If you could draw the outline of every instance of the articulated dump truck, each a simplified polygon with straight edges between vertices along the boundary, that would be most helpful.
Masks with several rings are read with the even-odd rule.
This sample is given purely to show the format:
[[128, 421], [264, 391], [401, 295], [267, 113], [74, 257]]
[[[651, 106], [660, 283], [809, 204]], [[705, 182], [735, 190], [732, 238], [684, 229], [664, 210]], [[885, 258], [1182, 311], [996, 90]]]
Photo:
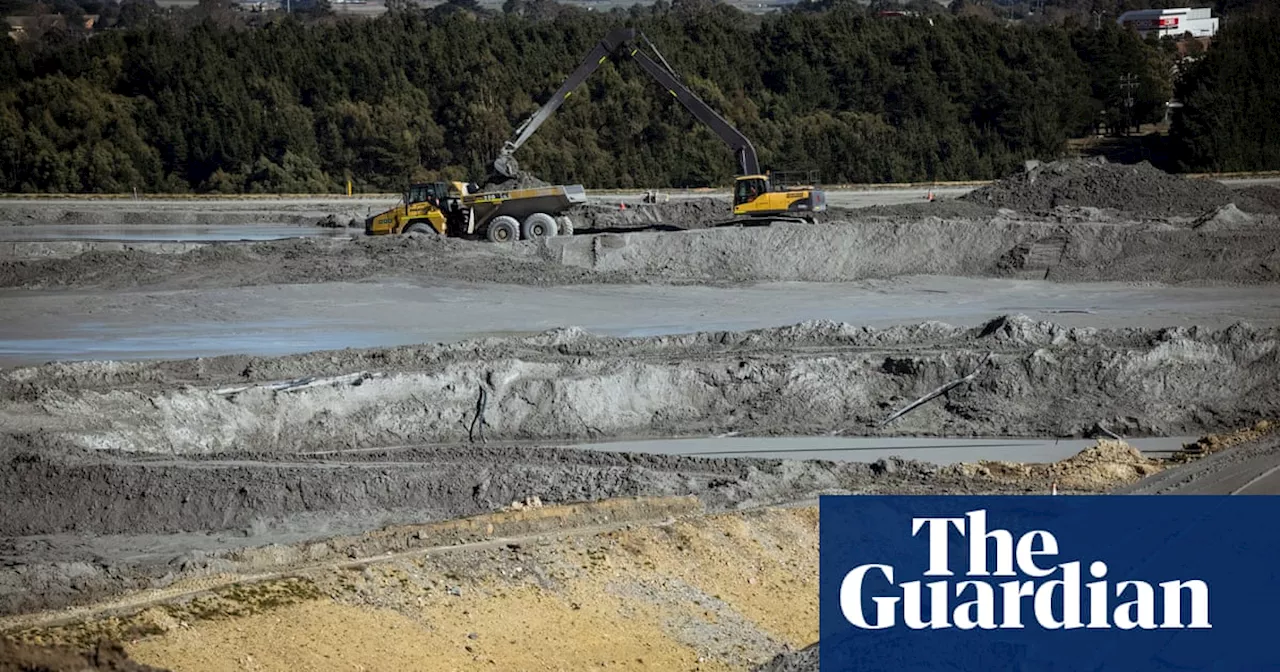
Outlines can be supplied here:
[[401, 205], [366, 219], [365, 232], [369, 235], [391, 235], [417, 232], [500, 242], [528, 240], [573, 234], [573, 222], [564, 213], [572, 207], [587, 202], [586, 190], [582, 185], [540, 187], [472, 193], [474, 186], [458, 182], [414, 184], [405, 195]]

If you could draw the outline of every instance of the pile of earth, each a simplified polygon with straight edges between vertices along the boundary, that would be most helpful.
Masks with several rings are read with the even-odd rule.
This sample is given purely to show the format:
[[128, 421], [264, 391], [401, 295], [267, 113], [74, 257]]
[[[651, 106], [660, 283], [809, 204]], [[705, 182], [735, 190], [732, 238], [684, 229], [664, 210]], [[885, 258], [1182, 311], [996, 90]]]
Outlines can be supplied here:
[[1252, 215], [1241, 210], [1234, 204], [1229, 204], [1206, 213], [1195, 220], [1191, 225], [1193, 229], [1201, 231], [1215, 231], [1240, 229], [1254, 226], [1271, 224], [1274, 217], [1260, 217]]
[[1166, 173], [1145, 162], [1133, 165], [1114, 164], [1100, 159], [1068, 159], [1047, 163], [1029, 162], [1027, 169], [962, 196], [961, 200], [1028, 213], [1047, 213], [1061, 206], [1090, 207], [1119, 210], [1152, 217], [1169, 217], [1181, 215], [1200, 215], [1232, 203], [1246, 212], [1271, 213], [1275, 209], [1247, 193], [1242, 193], [1212, 180], [1190, 179]]
[[1228, 448], [1245, 443], [1255, 442], [1280, 431], [1280, 423], [1269, 420], [1262, 420], [1248, 428], [1221, 434], [1209, 434], [1192, 443], [1185, 445], [1182, 451], [1171, 457], [1171, 461], [1186, 461], [1195, 459], [1203, 455], [1220, 452]]
[[[181, 490], [176, 466], [148, 458], [145, 464], [107, 459], [110, 450], [186, 456], [245, 453], [280, 456], [343, 449], [374, 450], [390, 445], [434, 446], [404, 473], [440, 474], [454, 445], [461, 465], [447, 478], [478, 477], [476, 439], [568, 444], [628, 437], [747, 435], [786, 436], [809, 435], [1067, 436], [1093, 436], [1098, 423], [1125, 436], [1189, 435], [1239, 426], [1279, 414], [1280, 329], [1236, 325], [1216, 331], [1194, 328], [1103, 330], [1072, 328], [1012, 314], [972, 328], [934, 322], [874, 329], [823, 321], [760, 330], [620, 338], [568, 328], [530, 336], [270, 357], [229, 356], [168, 362], [59, 363], [0, 371], [0, 487], [12, 495], [0, 531], [24, 521], [16, 535], [68, 530], [68, 516], [82, 521], [104, 513], [103, 502], [136, 509], [146, 519], [119, 518], [125, 527], [201, 515], [196, 499], [183, 503]], [[276, 486], [301, 479], [296, 464], [255, 465], [228, 485], [263, 477], [262, 491], [217, 493], [210, 485], [200, 487], [211, 511], [224, 523], [243, 513], [229, 508], [234, 495], [261, 511], [256, 495], [271, 492], [270, 506], [294, 502], [312, 508], [340, 494], [337, 483], [360, 474], [325, 475], [325, 490], [284, 495]], [[82, 451], [95, 467], [5, 458], [3, 438], [14, 438], [19, 453], [47, 457], [54, 446]], [[973, 384], [947, 392], [946, 402], [924, 404], [885, 427], [887, 415], [950, 381], [969, 376], [981, 366]], [[124, 472], [166, 476], [156, 484], [141, 476], [134, 483], [147, 497], [122, 503]], [[74, 492], [47, 493], [41, 480], [52, 476], [65, 488], [73, 474], [89, 479]], [[402, 506], [428, 490], [420, 488], [371, 493]], [[480, 389], [486, 390], [485, 432], [477, 437], [471, 428]], [[494, 468], [511, 477], [519, 449], [493, 454]], [[98, 497], [78, 512], [68, 510], [66, 498]], [[466, 487], [457, 501], [474, 506], [479, 492]], [[550, 455], [557, 466], [585, 457]], [[433, 507], [446, 503], [438, 489], [429, 501]], [[35, 518], [64, 522], [32, 527]], [[166, 493], [182, 506], [167, 510]], [[244, 465], [226, 463], [232, 474]]]
[[508, 177], [495, 173], [487, 177], [485, 183], [480, 188], [483, 192], [533, 188], [551, 186], [549, 183], [527, 172], [519, 171], [516, 177]]
[[1098, 443], [1065, 460], [1050, 464], [1035, 464], [987, 461], [959, 466], [966, 475], [1008, 482], [1020, 482], [1049, 480], [1065, 491], [1103, 491], [1120, 483], [1131, 483], [1163, 470], [1165, 466], [1161, 461], [1146, 457], [1129, 444], [1119, 440], [1099, 439]]
[[668, 230], [705, 228], [733, 218], [731, 203], [726, 198], [700, 197], [696, 198], [677, 199], [659, 203], [642, 203], [638, 204], [608, 203], [579, 206], [568, 213], [575, 223], [575, 230], [595, 232], [620, 232], [642, 230]]
[[1055, 222], [1009, 216], [971, 220], [869, 216], [837, 222], [749, 227], [716, 227], [659, 235], [579, 228], [601, 236], [575, 236], [502, 245], [434, 236], [319, 236], [277, 241], [212, 243], [193, 249], [190, 244], [113, 243], [101, 248], [95, 243], [15, 244], [0, 250], [0, 287], [162, 287], [168, 289], [232, 287], [354, 281], [375, 277], [426, 277], [540, 286], [598, 283], [720, 283], [786, 281], [836, 282], [909, 275], [941, 275], [975, 277], [1021, 277], [1069, 282], [1101, 281], [1274, 283], [1280, 280], [1276, 252], [1280, 234], [1275, 215], [1244, 217], [1225, 209], [1193, 228], [1197, 221], [1136, 223], [1127, 220]]

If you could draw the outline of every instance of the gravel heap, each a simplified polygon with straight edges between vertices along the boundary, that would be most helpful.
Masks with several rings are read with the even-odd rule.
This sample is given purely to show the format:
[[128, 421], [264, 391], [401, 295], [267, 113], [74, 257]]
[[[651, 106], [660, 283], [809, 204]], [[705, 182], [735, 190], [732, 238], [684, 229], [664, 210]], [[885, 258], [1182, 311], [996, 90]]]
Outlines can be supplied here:
[[529, 173], [521, 171], [517, 177], [510, 178], [497, 174], [491, 175], [486, 179], [486, 183], [481, 187], [481, 191], [485, 192], [532, 188], [550, 186], [549, 183]]
[[733, 219], [732, 208], [729, 199], [710, 197], [676, 199], [659, 203], [627, 204], [624, 210], [619, 204], [596, 203], [576, 208], [567, 214], [573, 217], [579, 231], [623, 231], [653, 229], [690, 229], [705, 228], [716, 223]]
[[1047, 163], [1029, 162], [1027, 169], [962, 196], [961, 200], [1028, 213], [1046, 213], [1060, 206], [1094, 207], [1119, 210], [1147, 216], [1166, 217], [1181, 215], [1197, 216], [1232, 203], [1246, 211], [1264, 213], [1272, 211], [1270, 207], [1249, 195], [1234, 190], [1218, 182], [1204, 179], [1190, 179], [1166, 173], [1145, 162], [1134, 165], [1113, 164], [1101, 159], [1066, 159]]

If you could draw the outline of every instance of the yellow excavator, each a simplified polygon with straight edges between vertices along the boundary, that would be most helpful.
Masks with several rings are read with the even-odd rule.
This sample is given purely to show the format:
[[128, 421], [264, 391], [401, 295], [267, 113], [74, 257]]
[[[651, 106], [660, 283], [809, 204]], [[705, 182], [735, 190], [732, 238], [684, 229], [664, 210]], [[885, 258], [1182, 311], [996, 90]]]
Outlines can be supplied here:
[[[647, 73], [729, 146], [734, 151], [738, 166], [733, 195], [733, 215], [737, 218], [720, 224], [771, 221], [814, 221], [814, 214], [827, 210], [825, 193], [816, 188], [815, 174], [769, 174], [761, 171], [754, 146], [743, 134], [684, 85], [650, 40], [632, 27], [612, 30], [588, 55], [581, 64], [565, 81], [553, 97], [518, 127], [512, 138], [506, 142], [494, 164], [495, 172], [512, 179], [519, 175], [519, 166], [513, 155], [576, 89], [609, 58], [623, 54], [631, 57]], [[642, 49], [639, 39], [657, 56], [657, 62]]]

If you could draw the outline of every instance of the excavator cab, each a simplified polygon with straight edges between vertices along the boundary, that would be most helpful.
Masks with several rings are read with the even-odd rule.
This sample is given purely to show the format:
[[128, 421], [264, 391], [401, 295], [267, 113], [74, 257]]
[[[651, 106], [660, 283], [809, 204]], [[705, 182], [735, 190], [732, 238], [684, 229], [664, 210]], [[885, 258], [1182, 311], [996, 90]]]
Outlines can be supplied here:
[[779, 173], [767, 175], [746, 175], [736, 178], [733, 205], [734, 216], [753, 218], [799, 219], [805, 221], [814, 221], [813, 213], [826, 211], [825, 194], [815, 186], [817, 181], [815, 172], [795, 173]]
[[768, 181], [766, 177], [758, 175], [741, 176], [736, 179], [734, 201], [734, 207], [749, 204], [768, 192]]

